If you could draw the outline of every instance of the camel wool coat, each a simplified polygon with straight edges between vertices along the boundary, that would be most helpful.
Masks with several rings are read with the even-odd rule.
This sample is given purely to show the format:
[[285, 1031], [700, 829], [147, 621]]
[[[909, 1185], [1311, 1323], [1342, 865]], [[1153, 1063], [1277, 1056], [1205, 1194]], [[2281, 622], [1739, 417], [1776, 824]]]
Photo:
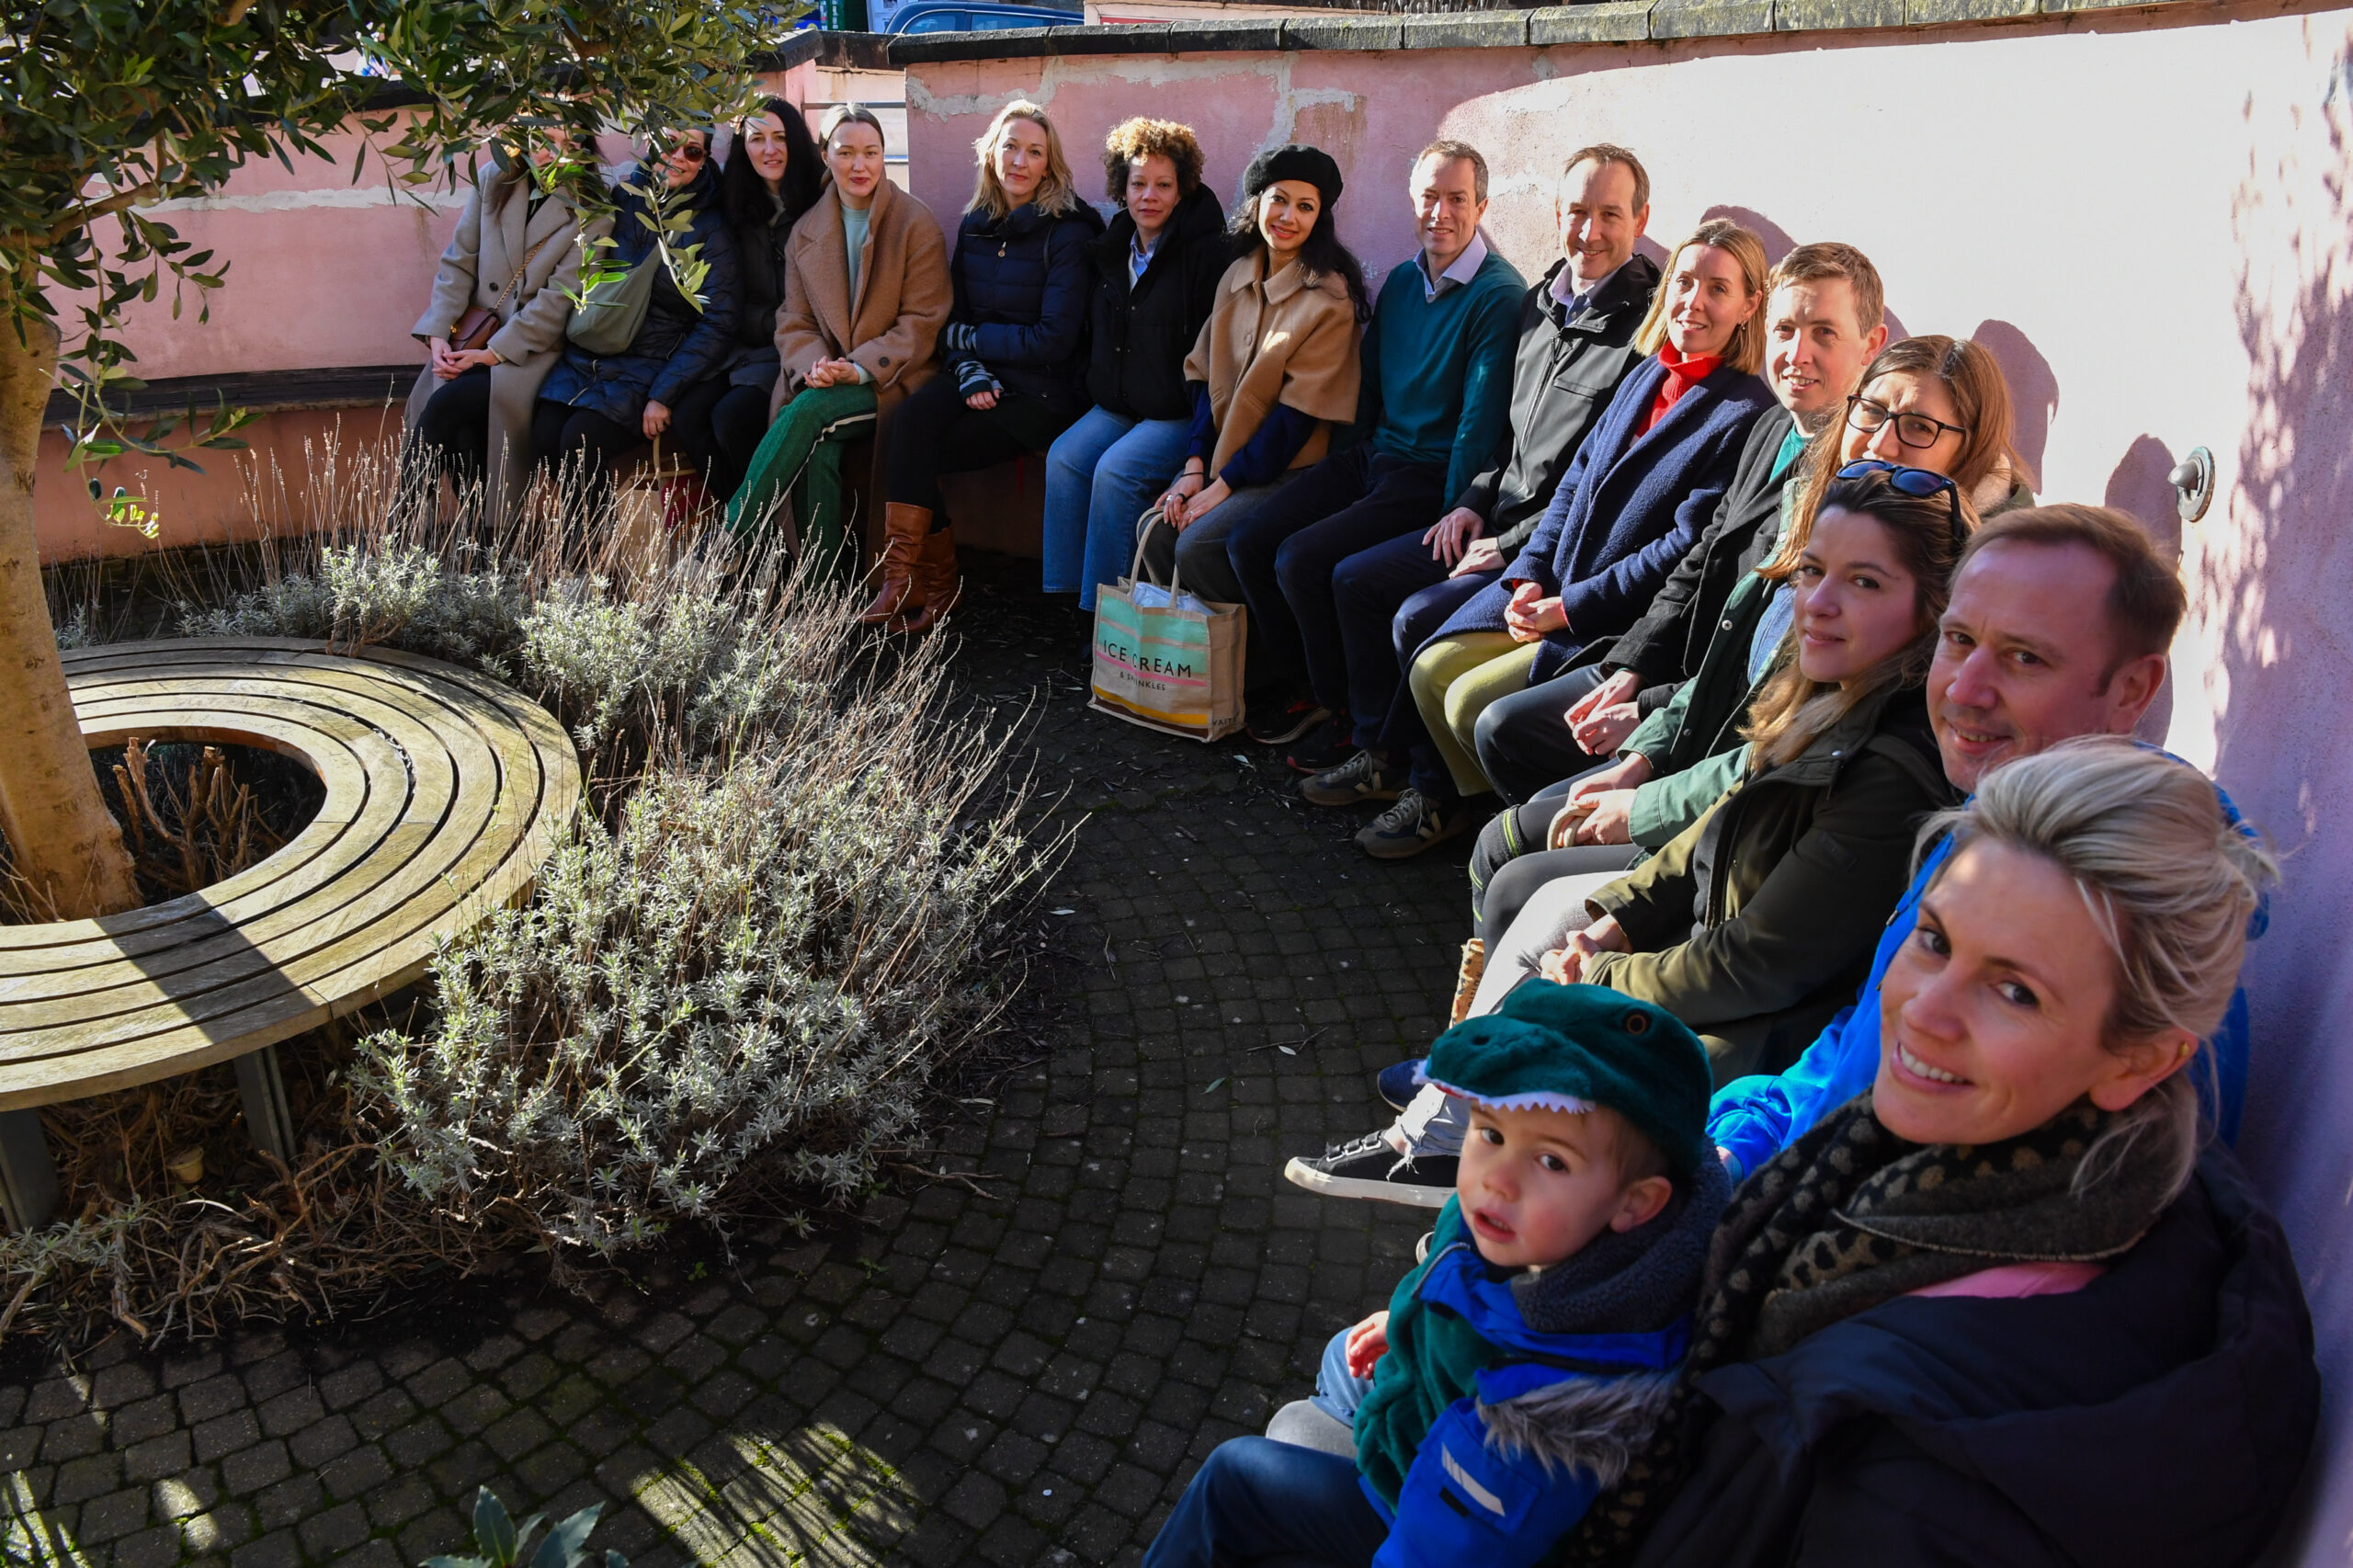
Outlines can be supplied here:
[[[459, 317], [474, 306], [495, 310], [503, 323], [488, 343], [501, 362], [493, 367], [489, 440], [493, 470], [484, 489], [488, 526], [499, 528], [519, 506], [531, 470], [530, 423], [540, 386], [565, 347], [565, 330], [580, 284], [583, 244], [578, 212], [562, 192], [551, 192], [529, 212], [530, 181], [520, 170], [485, 176], [474, 186], [437, 270], [429, 303], [411, 332], [419, 342], [449, 337]], [[405, 404], [405, 424], [413, 431], [433, 392], [443, 384], [426, 366]]]
[[938, 373], [937, 342], [952, 307], [952, 292], [944, 237], [928, 206], [884, 179], [878, 187], [869, 212], [869, 228], [855, 299], [850, 291], [841, 205], [830, 181], [817, 203], [799, 219], [788, 242], [784, 301], [777, 314], [776, 340], [782, 368], [771, 400], [771, 423], [786, 403], [805, 387], [807, 372], [821, 359], [848, 358], [863, 367], [878, 397], [870, 494], [884, 494], [884, 462], [892, 417], [899, 403]]
[[1300, 470], [1321, 460], [1329, 448], [1331, 425], [1350, 423], [1357, 414], [1360, 375], [1360, 335], [1347, 289], [1338, 277], [1324, 276], [1309, 284], [1296, 260], [1269, 278], [1263, 277], [1268, 252], [1262, 246], [1229, 266], [1218, 285], [1212, 312], [1185, 363], [1185, 379], [1207, 385], [1218, 437], [1208, 472], [1215, 474], [1247, 443], [1274, 405], [1285, 404], [1321, 422], [1290, 465]]

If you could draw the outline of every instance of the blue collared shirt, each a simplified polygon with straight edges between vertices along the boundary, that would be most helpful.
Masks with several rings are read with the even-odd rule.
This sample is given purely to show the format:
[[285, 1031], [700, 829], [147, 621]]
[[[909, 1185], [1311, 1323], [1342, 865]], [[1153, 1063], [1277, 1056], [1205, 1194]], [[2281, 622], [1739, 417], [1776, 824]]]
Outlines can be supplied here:
[[1482, 235], [1474, 232], [1472, 242], [1433, 280], [1427, 273], [1427, 253], [1416, 252], [1413, 264], [1425, 290], [1426, 301], [1433, 301], [1450, 288], [1465, 285], [1472, 281], [1488, 256], [1489, 249]]
[[1140, 232], [1131, 236], [1129, 264], [1131, 288], [1140, 281], [1165, 234], [1155, 240], [1150, 248], [1144, 247]]
[[1589, 304], [1595, 294], [1622, 269], [1624, 264], [1581, 291], [1574, 290], [1575, 277], [1573, 267], [1563, 265], [1555, 276], [1550, 290], [1552, 297], [1564, 307], [1567, 320], [1574, 321]]

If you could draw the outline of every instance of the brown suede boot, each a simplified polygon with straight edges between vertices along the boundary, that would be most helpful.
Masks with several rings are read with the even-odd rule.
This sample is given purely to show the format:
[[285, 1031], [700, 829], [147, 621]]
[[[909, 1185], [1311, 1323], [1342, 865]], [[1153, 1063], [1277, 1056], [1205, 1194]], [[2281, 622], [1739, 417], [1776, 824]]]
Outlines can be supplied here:
[[890, 503], [884, 516], [884, 544], [876, 568], [881, 580], [877, 595], [858, 618], [862, 624], [885, 625], [911, 607], [920, 607], [922, 599], [915, 590], [919, 560], [930, 532], [931, 510], [906, 504]]
[[1483, 975], [1485, 955], [1483, 940], [1473, 937], [1466, 941], [1461, 951], [1457, 986], [1450, 1008], [1449, 1024], [1461, 1024], [1467, 1018]]
[[905, 608], [890, 621], [888, 630], [913, 634], [925, 631], [954, 608], [961, 595], [961, 584], [951, 525], [933, 530], [925, 537], [914, 571], [914, 585]]

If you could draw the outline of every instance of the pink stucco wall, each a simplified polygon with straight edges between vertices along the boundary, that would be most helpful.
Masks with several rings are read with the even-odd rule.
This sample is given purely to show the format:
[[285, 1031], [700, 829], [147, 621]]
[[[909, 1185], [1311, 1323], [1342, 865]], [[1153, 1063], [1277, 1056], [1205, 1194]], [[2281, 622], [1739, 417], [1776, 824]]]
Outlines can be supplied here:
[[[1732, 213], [1759, 229], [1776, 255], [1800, 241], [1837, 237], [1863, 246], [1883, 270], [1898, 330], [1975, 335], [1996, 352], [2011, 377], [2045, 496], [2124, 505], [2180, 545], [2195, 615], [2179, 644], [2168, 720], [2173, 745], [2214, 771], [2286, 854], [2287, 881], [2248, 975], [2258, 1022], [2255, 1085], [2242, 1148], [2281, 1209], [2307, 1285], [2330, 1386], [2325, 1444], [2283, 1561], [2353, 1561], [2353, 971], [2343, 940], [2353, 921], [2353, 748], [2339, 738], [2353, 676], [2353, 199], [2345, 187], [2353, 128], [2353, 11], [2240, 6], [2066, 19], [1943, 33], [1851, 33], [1533, 51], [1058, 59], [916, 66], [908, 80], [914, 188], [947, 220], [970, 194], [971, 141], [1006, 97], [1039, 97], [1084, 163], [1110, 123], [1135, 113], [1182, 119], [1203, 132], [1211, 184], [1229, 198], [1250, 154], [1282, 140], [1315, 141], [1338, 156], [1350, 182], [1338, 211], [1344, 234], [1376, 272], [1404, 260], [1414, 244], [1403, 187], [1412, 152], [1440, 132], [1480, 144], [1495, 167], [1491, 236], [1530, 276], [1550, 259], [1551, 176], [1581, 142], [1622, 141], [1643, 155], [1654, 179], [1654, 236], [1666, 245], [1705, 214]], [[2163, 475], [2196, 445], [2212, 449], [2222, 474], [2215, 507], [2183, 538]]]

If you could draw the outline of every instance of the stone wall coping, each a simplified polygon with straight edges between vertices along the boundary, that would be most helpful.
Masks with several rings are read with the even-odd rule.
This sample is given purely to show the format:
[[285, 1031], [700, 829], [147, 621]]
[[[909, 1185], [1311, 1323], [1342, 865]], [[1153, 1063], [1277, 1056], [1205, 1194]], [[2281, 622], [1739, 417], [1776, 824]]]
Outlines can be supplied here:
[[2230, 14], [2225, 0], [1587, 0], [1584, 3], [1508, 10], [1415, 15], [1352, 14], [995, 30], [962, 34], [892, 35], [884, 43], [891, 66], [1078, 55], [1548, 47], [1834, 30], [1915, 29], [2125, 10]]

